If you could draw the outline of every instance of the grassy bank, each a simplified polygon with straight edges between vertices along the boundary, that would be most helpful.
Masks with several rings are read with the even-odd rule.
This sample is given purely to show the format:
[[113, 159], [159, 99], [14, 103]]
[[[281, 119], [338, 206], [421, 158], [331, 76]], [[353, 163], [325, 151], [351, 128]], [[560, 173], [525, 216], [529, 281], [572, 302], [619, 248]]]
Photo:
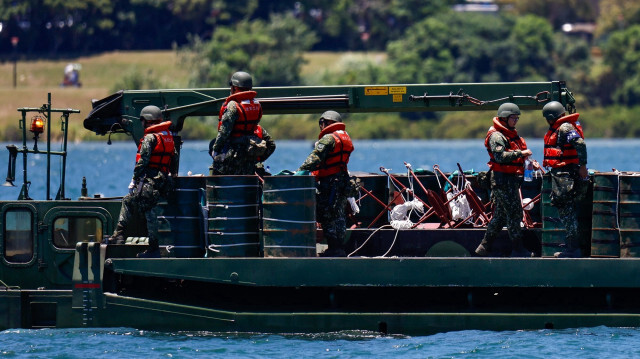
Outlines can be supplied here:
[[[0, 64], [0, 140], [16, 140], [15, 136], [17, 129], [19, 114], [16, 109], [20, 107], [38, 107], [47, 102], [47, 93], [52, 93], [52, 104], [54, 108], [70, 108], [79, 109], [82, 113], [70, 116], [70, 139], [75, 140], [92, 135], [83, 129], [82, 122], [91, 109], [91, 100], [102, 98], [111, 94], [114, 88], [124, 75], [133, 71], [151, 72], [157, 76], [162, 83], [172, 84], [179, 88], [181, 80], [186, 78], [187, 71], [176, 66], [177, 60], [176, 54], [171, 51], [151, 51], [147, 52], [115, 52], [102, 54], [95, 56], [63, 60], [47, 61], [43, 60], [33, 61], [17, 61], [16, 74], [17, 86], [13, 88], [13, 63], [7, 62]], [[63, 69], [68, 62], [79, 63], [82, 67], [80, 74], [81, 88], [63, 88], [59, 86], [63, 79]]]
[[[124, 78], [131, 78], [133, 74], [149, 75], [164, 88], [183, 88], [187, 85], [188, 70], [178, 65], [178, 57], [174, 51], [149, 51], [145, 52], [115, 52], [73, 59], [49, 61], [18, 61], [17, 66], [17, 87], [13, 88], [13, 64], [9, 62], [0, 63], [0, 141], [16, 141], [20, 139], [18, 125], [19, 113], [15, 110], [20, 107], [38, 107], [47, 102], [47, 93], [52, 93], [52, 103], [55, 108], [78, 108], [82, 113], [70, 117], [70, 141], [103, 139], [84, 129], [82, 122], [91, 109], [91, 100], [104, 98], [120, 88]], [[356, 138], [483, 138], [494, 114], [493, 110], [480, 112], [454, 112], [434, 118], [412, 121], [395, 114], [358, 114], [346, 116], [351, 135]], [[620, 107], [585, 109], [578, 105], [586, 136], [591, 137], [640, 137], [640, 123], [636, 120], [638, 108], [633, 109]], [[361, 59], [383, 62], [386, 57], [381, 53], [342, 53], [314, 52], [306, 55], [307, 62], [302, 69], [302, 75], [306, 83], [320, 85], [319, 75], [338, 73], [341, 65]], [[275, 139], [311, 139], [317, 136], [317, 115], [264, 116], [263, 123]], [[518, 126], [520, 134], [526, 137], [542, 137], [546, 131], [547, 125], [542, 119], [539, 111], [524, 111]], [[209, 118], [204, 122], [191, 118], [181, 133], [185, 139], [197, 138], [208, 139], [215, 136], [215, 118]], [[64, 67], [68, 62], [78, 63], [82, 66], [80, 78], [83, 86], [79, 88], [61, 88]], [[581, 89], [571, 88], [578, 95]], [[53, 118], [53, 125], [57, 125], [57, 119]], [[123, 135], [113, 139], [126, 139]]]

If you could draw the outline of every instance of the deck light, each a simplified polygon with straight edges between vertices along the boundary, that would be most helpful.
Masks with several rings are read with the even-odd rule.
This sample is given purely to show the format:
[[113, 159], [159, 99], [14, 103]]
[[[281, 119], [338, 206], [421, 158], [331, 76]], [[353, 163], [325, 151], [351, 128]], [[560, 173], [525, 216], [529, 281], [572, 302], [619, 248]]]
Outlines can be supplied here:
[[37, 150], [37, 143], [39, 135], [44, 132], [45, 119], [40, 115], [35, 115], [31, 120], [30, 130], [34, 135], [34, 150], [38, 151]]

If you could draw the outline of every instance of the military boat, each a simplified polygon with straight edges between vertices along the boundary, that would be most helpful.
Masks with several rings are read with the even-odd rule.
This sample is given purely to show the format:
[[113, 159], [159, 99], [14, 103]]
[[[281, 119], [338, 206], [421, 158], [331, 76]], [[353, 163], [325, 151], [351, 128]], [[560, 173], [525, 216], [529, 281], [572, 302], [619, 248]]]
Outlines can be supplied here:
[[[479, 184], [479, 174], [460, 171], [445, 174], [436, 166], [427, 170], [414, 169], [407, 163], [407, 173], [394, 174], [383, 168], [355, 174], [361, 181], [360, 211], [351, 215], [346, 258], [318, 257], [324, 243], [315, 219], [315, 182], [313, 176], [177, 176], [174, 190], [161, 204], [160, 227], [162, 258], [135, 258], [146, 246], [144, 219], [128, 229], [126, 244], [107, 243], [116, 223], [122, 199], [89, 194], [83, 181], [80, 198], [66, 198], [67, 122], [78, 110], [53, 108], [51, 98], [41, 107], [19, 107], [23, 145], [10, 145], [6, 185], [16, 182], [16, 158], [22, 158], [22, 188], [16, 200], [0, 201], [0, 328], [131, 327], [156, 330], [197, 330], [233, 332], [297, 333], [360, 330], [413, 335], [467, 329], [500, 330], [610, 326], [640, 326], [640, 250], [640, 183], [634, 173], [595, 173], [586, 199], [579, 208], [583, 258], [552, 258], [562, 245], [564, 232], [554, 208], [549, 205], [549, 176], [540, 176], [522, 185], [522, 197], [532, 199], [523, 202], [525, 246], [536, 255], [532, 258], [501, 257], [511, 249], [506, 230], [501, 234], [495, 257], [481, 258], [473, 255], [491, 215], [488, 191]], [[563, 81], [521, 83], [443, 84], [255, 88], [265, 115], [318, 113], [330, 109], [345, 113], [495, 110], [502, 102], [513, 102], [525, 110], [537, 110], [550, 101], [559, 101], [573, 111], [575, 100]], [[138, 119], [141, 108], [150, 104], [162, 108], [165, 119], [171, 121], [176, 143], [181, 143], [180, 133], [189, 117], [216, 116], [229, 89], [127, 90], [93, 102], [93, 110], [84, 121], [84, 127], [98, 135], [126, 132], [136, 144], [144, 132]], [[31, 199], [27, 159], [36, 154], [47, 158], [47, 170], [45, 199]], [[51, 151], [51, 117], [60, 114], [62, 151]], [[51, 158], [61, 159], [60, 185], [54, 198], [51, 192]], [[46, 132], [47, 142], [38, 146], [38, 137]], [[36, 139], [32, 148], [27, 139], [32, 136]]]

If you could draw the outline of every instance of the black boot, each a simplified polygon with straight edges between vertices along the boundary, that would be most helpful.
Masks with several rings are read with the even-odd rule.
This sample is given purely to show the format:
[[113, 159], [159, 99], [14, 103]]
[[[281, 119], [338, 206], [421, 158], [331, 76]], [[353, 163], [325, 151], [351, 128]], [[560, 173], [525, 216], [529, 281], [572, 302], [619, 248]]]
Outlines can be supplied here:
[[327, 250], [320, 254], [321, 257], [346, 257], [346, 254], [344, 250], [337, 239], [335, 238], [327, 238], [327, 242], [328, 246]]
[[144, 251], [137, 254], [136, 256], [139, 258], [159, 258], [161, 257], [159, 249], [158, 240], [149, 238], [149, 245], [148, 249]]
[[533, 253], [529, 251], [524, 247], [523, 243], [522, 238], [518, 238], [513, 241], [512, 253], [511, 251], [510, 257], [527, 258], [533, 257]]

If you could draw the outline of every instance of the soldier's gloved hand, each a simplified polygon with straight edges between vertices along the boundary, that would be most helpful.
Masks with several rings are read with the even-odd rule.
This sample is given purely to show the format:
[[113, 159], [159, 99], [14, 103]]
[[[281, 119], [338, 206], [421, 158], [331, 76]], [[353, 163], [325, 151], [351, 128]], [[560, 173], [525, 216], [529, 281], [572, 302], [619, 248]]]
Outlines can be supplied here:
[[309, 175], [309, 171], [303, 170], [299, 170], [294, 173], [294, 176], [304, 176]]
[[214, 151], [213, 154], [213, 160], [216, 162], [223, 162], [226, 157], [226, 152], [224, 153], [219, 153]]
[[134, 180], [132, 179], [128, 187], [129, 194], [131, 194], [132, 195], [134, 191], [135, 185]]

